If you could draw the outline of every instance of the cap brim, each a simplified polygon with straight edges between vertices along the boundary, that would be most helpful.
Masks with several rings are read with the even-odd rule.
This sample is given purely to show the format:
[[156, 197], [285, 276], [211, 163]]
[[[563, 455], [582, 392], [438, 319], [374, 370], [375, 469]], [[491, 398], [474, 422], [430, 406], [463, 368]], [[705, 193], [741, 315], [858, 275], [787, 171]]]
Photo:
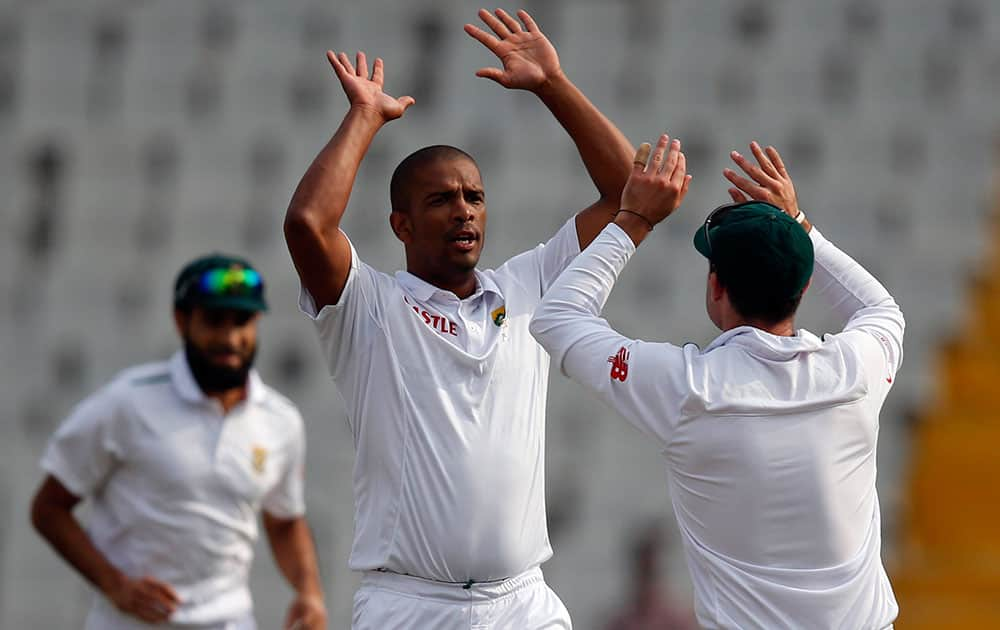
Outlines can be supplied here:
[[268, 309], [267, 304], [262, 299], [242, 296], [217, 296], [219, 297], [203, 298], [194, 301], [194, 305], [206, 308], [231, 309], [258, 312], [266, 312]]
[[697, 230], [693, 239], [693, 243], [696, 250], [706, 258], [710, 259], [710, 250], [706, 235], [706, 231], [703, 224]]

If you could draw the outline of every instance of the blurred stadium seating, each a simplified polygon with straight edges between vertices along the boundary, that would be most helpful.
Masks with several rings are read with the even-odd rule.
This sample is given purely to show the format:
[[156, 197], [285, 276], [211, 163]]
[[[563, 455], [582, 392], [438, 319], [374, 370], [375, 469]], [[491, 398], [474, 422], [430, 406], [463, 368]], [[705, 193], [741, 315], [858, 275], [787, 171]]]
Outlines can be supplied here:
[[[346, 103], [323, 55], [325, 48], [363, 49], [386, 58], [388, 90], [415, 95], [418, 104], [381, 133], [360, 174], [345, 225], [362, 256], [387, 272], [402, 266], [402, 249], [387, 230], [388, 179], [394, 165], [413, 149], [436, 142], [466, 147], [481, 163], [492, 211], [487, 265], [536, 244], [594, 196], [572, 145], [539, 103], [472, 76], [492, 59], [460, 29], [475, 17], [475, 5], [457, 0], [336, 3], [316, 0], [173, 2], [166, 0], [0, 0], [0, 342], [0, 388], [5, 418], [0, 433], [0, 628], [76, 628], [90, 593], [28, 528], [27, 504], [40, 476], [36, 462], [46, 439], [75, 402], [129, 364], [167, 356], [176, 345], [170, 314], [170, 286], [177, 268], [189, 257], [213, 249], [246, 254], [260, 266], [268, 283], [273, 310], [264, 323], [260, 368], [265, 378], [298, 402], [307, 418], [309, 437], [308, 497], [331, 608], [331, 627], [346, 627], [355, 579], [345, 567], [352, 531], [352, 442], [307, 321], [296, 313], [297, 283], [281, 235], [282, 214], [298, 178], [338, 123]], [[882, 417], [879, 479], [889, 562], [896, 559], [914, 418], [943, 394], [934, 356], [967, 325], [969, 278], [989, 260], [989, 192], [1000, 92], [1000, 4], [992, 0], [536, 0], [526, 5], [557, 45], [566, 71], [636, 143], [666, 130], [684, 140], [695, 181], [685, 206], [628, 268], [606, 314], [615, 325], [633, 336], [705, 343], [715, 334], [703, 311], [704, 263], [690, 245], [691, 234], [709, 209], [727, 199], [720, 172], [729, 151], [757, 138], [782, 149], [810, 219], [881, 278], [902, 304], [908, 323], [905, 364]], [[553, 376], [548, 437], [548, 500], [556, 557], [544, 568], [582, 630], [597, 627], [626, 584], [620, 539], [635, 523], [670, 510], [659, 459], [632, 429], [559, 376]], [[254, 580], [260, 628], [278, 628], [288, 594], [262, 545]], [[821, 304], [807, 298], [800, 324], [819, 333], [838, 329]], [[672, 553], [674, 583], [686, 580], [681, 554]]]

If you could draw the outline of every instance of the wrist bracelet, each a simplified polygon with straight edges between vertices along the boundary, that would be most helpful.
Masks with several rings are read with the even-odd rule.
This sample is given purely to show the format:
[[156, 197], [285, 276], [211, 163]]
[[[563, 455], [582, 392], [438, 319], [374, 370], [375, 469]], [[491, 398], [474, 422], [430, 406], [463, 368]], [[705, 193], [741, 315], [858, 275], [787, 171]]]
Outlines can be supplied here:
[[804, 212], [800, 209], [798, 214], [794, 217], [794, 220], [801, 225], [806, 220], [806, 216]]
[[653, 223], [647, 218], [643, 215], [637, 212], [631, 210], [625, 209], [621, 209], [615, 214], [624, 213], [629, 213], [639, 217], [648, 225], [649, 231], [653, 231], [654, 227]]

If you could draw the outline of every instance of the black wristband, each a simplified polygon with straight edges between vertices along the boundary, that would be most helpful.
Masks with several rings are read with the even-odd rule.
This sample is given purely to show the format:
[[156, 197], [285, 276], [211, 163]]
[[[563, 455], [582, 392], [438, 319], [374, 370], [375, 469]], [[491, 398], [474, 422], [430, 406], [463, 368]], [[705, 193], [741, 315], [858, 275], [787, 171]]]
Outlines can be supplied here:
[[643, 215], [637, 212], [631, 210], [625, 209], [620, 209], [616, 214], [616, 215], [623, 212], [632, 214], [641, 218], [648, 225], [649, 231], [653, 231], [654, 225], [650, 220]]

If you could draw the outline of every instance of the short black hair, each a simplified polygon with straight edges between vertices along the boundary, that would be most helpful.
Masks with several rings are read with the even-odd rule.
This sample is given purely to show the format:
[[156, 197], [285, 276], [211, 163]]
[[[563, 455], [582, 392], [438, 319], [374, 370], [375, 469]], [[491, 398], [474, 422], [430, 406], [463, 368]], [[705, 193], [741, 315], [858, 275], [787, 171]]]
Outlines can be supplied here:
[[768, 290], [774, 286], [746, 276], [745, 269], [724, 269], [714, 263], [710, 263], [710, 270], [716, 273], [719, 283], [726, 288], [732, 307], [745, 319], [759, 321], [767, 325], [773, 325], [786, 320], [796, 313], [805, 291], [805, 287], [790, 297], [784, 295], [778, 290]]
[[412, 153], [401, 161], [394, 171], [390, 183], [390, 200], [392, 212], [408, 212], [409, 196], [409, 185], [416, 170], [428, 164], [438, 161], [457, 159], [466, 159], [478, 168], [478, 164], [471, 155], [456, 147], [448, 145], [432, 145], [420, 149]]

